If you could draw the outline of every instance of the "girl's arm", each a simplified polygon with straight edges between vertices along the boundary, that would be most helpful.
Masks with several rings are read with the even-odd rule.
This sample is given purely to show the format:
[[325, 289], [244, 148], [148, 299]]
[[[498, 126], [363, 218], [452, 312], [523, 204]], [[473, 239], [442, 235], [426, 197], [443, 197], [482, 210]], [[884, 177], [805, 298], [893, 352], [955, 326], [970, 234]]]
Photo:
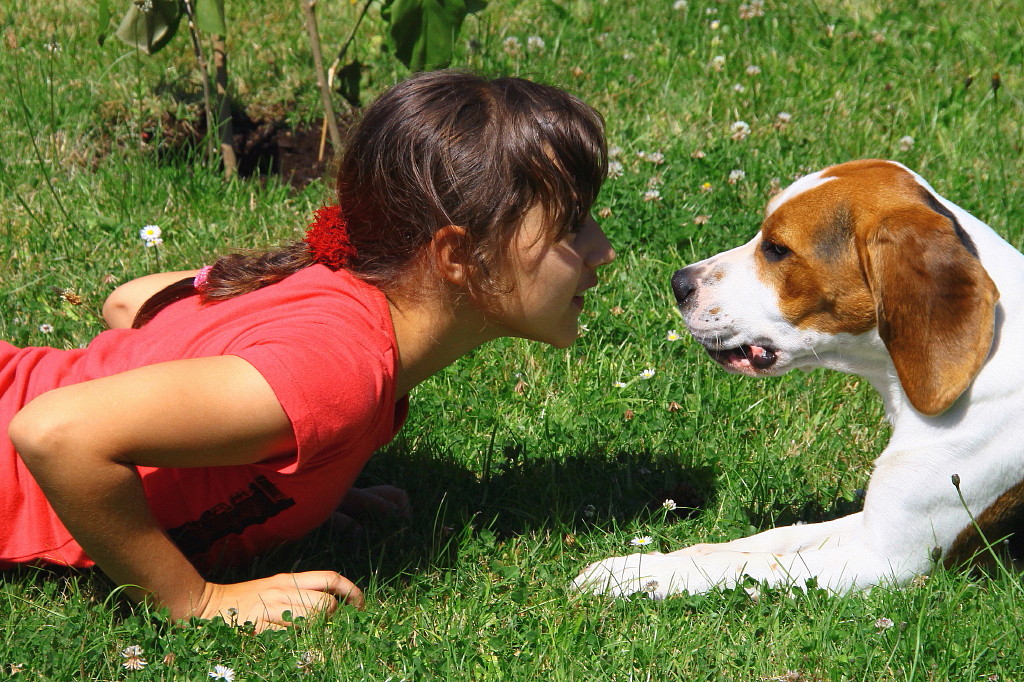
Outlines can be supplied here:
[[105, 300], [102, 310], [102, 315], [109, 328], [130, 328], [138, 311], [145, 302], [154, 295], [168, 286], [188, 277], [195, 277], [197, 270], [192, 270], [157, 273], [131, 280], [117, 287]]
[[174, 618], [222, 616], [255, 623], [258, 630], [287, 625], [281, 614], [288, 610], [295, 617], [337, 609], [337, 598], [361, 606], [362, 595], [356, 586], [336, 572], [324, 571], [289, 574], [235, 584], [206, 583], [151, 515], [135, 465], [166, 467], [218, 466], [258, 462], [296, 447], [290, 423], [268, 384], [254, 367], [234, 355], [162, 363], [50, 391], [29, 402], [11, 421], [8, 434], [62, 522], [97, 565], [135, 600], [149, 599], [158, 606], [167, 606]]

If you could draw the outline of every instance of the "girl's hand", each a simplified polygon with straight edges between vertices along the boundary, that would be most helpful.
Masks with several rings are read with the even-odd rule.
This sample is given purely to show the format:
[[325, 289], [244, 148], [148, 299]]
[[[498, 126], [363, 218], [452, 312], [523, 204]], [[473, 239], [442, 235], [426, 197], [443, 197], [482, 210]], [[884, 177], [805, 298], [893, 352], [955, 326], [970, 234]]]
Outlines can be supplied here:
[[[233, 584], [207, 583], [203, 596], [203, 608], [196, 614], [199, 618], [212, 619], [219, 616], [231, 624], [253, 623], [257, 633], [269, 629], [281, 629], [291, 626], [294, 619], [301, 617], [308, 618], [318, 613], [333, 614], [341, 601], [361, 609], [365, 603], [361, 590], [343, 576], [333, 571], [309, 571], [300, 573], [284, 573], [266, 578]], [[290, 617], [287, 621], [283, 614], [290, 611]]]

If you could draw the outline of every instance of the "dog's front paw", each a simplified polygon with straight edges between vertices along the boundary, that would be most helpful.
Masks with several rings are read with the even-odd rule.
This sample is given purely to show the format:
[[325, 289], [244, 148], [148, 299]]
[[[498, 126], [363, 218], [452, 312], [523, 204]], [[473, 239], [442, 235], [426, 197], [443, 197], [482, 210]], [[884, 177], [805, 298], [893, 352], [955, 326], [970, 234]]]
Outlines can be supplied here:
[[590, 564], [573, 581], [574, 588], [581, 591], [621, 597], [640, 593], [654, 599], [662, 599], [671, 594], [683, 592], [698, 593], [707, 591], [712, 585], [696, 570], [692, 561], [672, 557], [658, 553], [648, 554], [636, 554], [614, 557]]

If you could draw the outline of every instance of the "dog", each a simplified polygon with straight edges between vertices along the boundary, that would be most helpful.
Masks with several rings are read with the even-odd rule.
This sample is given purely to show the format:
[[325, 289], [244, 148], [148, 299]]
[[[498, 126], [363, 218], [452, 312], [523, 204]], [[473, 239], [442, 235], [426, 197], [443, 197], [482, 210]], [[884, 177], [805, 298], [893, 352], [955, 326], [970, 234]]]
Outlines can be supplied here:
[[825, 367], [865, 377], [882, 396], [892, 438], [875, 463], [861, 511], [835, 520], [781, 527], [722, 544], [700, 544], [669, 553], [630, 554], [592, 563], [573, 581], [576, 589], [619, 596], [644, 593], [656, 599], [679, 592], [696, 593], [754, 582], [782, 588], [812, 584], [838, 594], [884, 584], [896, 586], [928, 572], [936, 561], [951, 566], [991, 556], [1015, 530], [1024, 530], [1024, 361], [1024, 256], [977, 218], [937, 194], [925, 180], [898, 162], [864, 159], [836, 165], [801, 178], [770, 200], [759, 232], [749, 243], [674, 272], [672, 288], [689, 332], [726, 371], [754, 377], [778, 376], [793, 368]]

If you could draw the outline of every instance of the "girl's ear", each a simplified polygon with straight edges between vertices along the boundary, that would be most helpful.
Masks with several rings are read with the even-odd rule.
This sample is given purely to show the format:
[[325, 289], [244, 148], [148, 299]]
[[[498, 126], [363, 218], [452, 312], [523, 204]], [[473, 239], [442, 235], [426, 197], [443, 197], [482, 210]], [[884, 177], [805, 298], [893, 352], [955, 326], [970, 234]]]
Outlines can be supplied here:
[[465, 260], [464, 244], [466, 236], [465, 228], [454, 225], [446, 225], [436, 231], [431, 241], [430, 248], [438, 271], [444, 280], [457, 287], [464, 287], [467, 281], [467, 273], [468, 269]]

